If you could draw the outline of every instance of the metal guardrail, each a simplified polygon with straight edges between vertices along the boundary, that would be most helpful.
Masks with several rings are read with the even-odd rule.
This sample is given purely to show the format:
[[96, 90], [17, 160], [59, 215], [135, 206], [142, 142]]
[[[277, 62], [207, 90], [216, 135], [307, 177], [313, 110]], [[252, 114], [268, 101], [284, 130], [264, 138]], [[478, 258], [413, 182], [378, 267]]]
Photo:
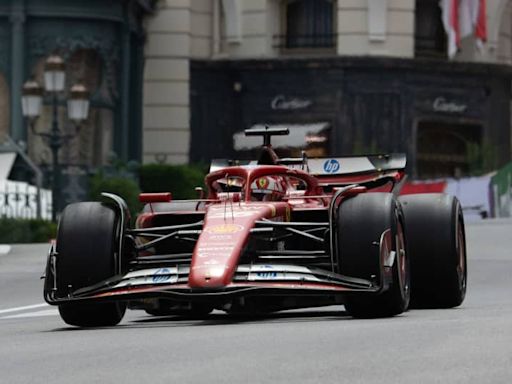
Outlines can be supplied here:
[[[36, 218], [43, 218], [40, 193], [42, 187], [43, 179], [43, 174], [39, 166], [35, 164], [25, 151], [25, 149], [17, 143], [8, 135], [2, 135], [0, 143], [0, 153], [5, 152], [12, 152], [17, 154], [22, 160], [33, 172], [35, 177], [36, 189], [36, 194], [38, 195], [36, 199]], [[1, 181], [6, 185], [9, 183], [6, 179]], [[2, 193], [9, 193], [0, 188], [0, 192], [5, 191]]]

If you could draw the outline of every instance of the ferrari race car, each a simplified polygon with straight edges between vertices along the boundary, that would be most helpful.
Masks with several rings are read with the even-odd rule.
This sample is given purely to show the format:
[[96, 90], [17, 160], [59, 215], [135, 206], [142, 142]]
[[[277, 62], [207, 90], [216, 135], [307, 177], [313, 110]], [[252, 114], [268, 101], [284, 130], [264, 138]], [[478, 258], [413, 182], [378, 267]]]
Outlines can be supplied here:
[[467, 276], [465, 235], [462, 209], [456, 198], [443, 194], [424, 194], [399, 196], [405, 177], [405, 156], [397, 154], [334, 158], [278, 158], [271, 145], [271, 136], [288, 134], [288, 129], [246, 129], [246, 135], [261, 135], [264, 141], [259, 158], [253, 161], [214, 161], [210, 172], [205, 179], [207, 194], [197, 187], [197, 200], [173, 201], [170, 193], [142, 193], [139, 199], [146, 204], [132, 228], [126, 203], [119, 196], [104, 193], [106, 202], [84, 202], [68, 205], [61, 215], [56, 242], [49, 252], [45, 274], [44, 297], [49, 304], [58, 306], [61, 317], [66, 323], [77, 326], [110, 326], [120, 322], [127, 308], [144, 310], [153, 316], [178, 314], [201, 317], [216, 309], [237, 315], [256, 315], [287, 309], [343, 304], [347, 313], [358, 318], [394, 316], [407, 310], [410, 304], [416, 307], [445, 308], [459, 306], [464, 300]]

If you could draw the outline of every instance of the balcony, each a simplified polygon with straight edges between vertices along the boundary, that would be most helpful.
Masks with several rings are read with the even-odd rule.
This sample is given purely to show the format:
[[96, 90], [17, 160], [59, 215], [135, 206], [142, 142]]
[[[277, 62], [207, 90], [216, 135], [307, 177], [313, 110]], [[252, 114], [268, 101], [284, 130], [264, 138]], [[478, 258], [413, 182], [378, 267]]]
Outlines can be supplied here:
[[445, 37], [441, 34], [441, 38], [437, 38], [417, 36], [415, 38], [415, 57], [418, 58], [447, 59], [447, 52], [446, 41]]
[[331, 49], [336, 47], [336, 34], [287, 34], [283, 35], [273, 35], [273, 48], [290, 49]]

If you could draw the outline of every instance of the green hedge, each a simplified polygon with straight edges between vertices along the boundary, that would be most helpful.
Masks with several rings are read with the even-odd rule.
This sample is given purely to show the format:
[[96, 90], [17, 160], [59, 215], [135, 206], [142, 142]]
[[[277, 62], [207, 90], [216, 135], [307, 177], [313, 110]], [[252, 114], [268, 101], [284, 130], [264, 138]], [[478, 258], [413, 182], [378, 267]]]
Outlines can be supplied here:
[[125, 199], [131, 211], [132, 217], [135, 217], [142, 207], [138, 199], [139, 192], [172, 192], [174, 199], [181, 199], [196, 198], [197, 194], [194, 189], [198, 186], [204, 186], [204, 177], [207, 171], [207, 168], [197, 165], [180, 165], [150, 164], [139, 167], [139, 175], [140, 187], [133, 179], [117, 176], [107, 174], [109, 173], [100, 172], [91, 177], [90, 184], [89, 198], [94, 201], [99, 201], [104, 200], [101, 196], [101, 192], [109, 192], [120, 196]]
[[181, 199], [196, 198], [197, 194], [194, 189], [198, 186], [204, 187], [204, 178], [207, 172], [207, 168], [199, 165], [176, 165], [154, 164], [142, 165], [139, 172], [141, 190], [144, 192], [172, 192], [173, 199]]
[[90, 190], [89, 192], [91, 200], [96, 201], [102, 201], [106, 200], [101, 195], [102, 192], [112, 193], [121, 196], [126, 202], [130, 210], [132, 217], [135, 217], [142, 207], [138, 198], [140, 192], [140, 188], [134, 180], [127, 178], [117, 177], [111, 177], [107, 176], [102, 173], [98, 173], [91, 178], [90, 183]]
[[56, 237], [57, 224], [51, 222], [39, 219], [24, 219], [2, 218], [0, 221], [0, 243], [5, 243], [9, 244], [18, 243], [29, 243], [46, 242]]

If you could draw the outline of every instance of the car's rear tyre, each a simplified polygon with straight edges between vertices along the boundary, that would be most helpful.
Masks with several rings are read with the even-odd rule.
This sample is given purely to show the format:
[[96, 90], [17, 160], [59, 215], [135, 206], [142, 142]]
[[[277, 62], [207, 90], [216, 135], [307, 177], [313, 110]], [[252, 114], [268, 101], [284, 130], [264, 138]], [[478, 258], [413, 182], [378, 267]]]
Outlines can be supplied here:
[[350, 315], [360, 318], [366, 318], [387, 317], [397, 315], [407, 310], [410, 298], [410, 273], [408, 256], [406, 252], [402, 212], [399, 204], [392, 194], [384, 193], [369, 193], [358, 195], [343, 202], [338, 209], [338, 262], [341, 274], [376, 281], [382, 285], [381, 276], [382, 267], [381, 254], [381, 239], [386, 230], [391, 233], [385, 238], [389, 239], [388, 251], [395, 251], [394, 261], [391, 267], [391, 280], [387, 290], [379, 294], [359, 293], [348, 295], [345, 300], [345, 308]]
[[403, 207], [408, 250], [410, 255], [411, 273], [413, 292], [411, 305], [416, 308], [449, 308], [459, 306], [465, 298], [467, 282], [467, 262], [464, 223], [461, 205], [455, 197], [444, 194], [419, 194], [399, 197]]
[[[99, 202], [85, 202], [68, 205], [64, 210], [60, 218], [57, 239], [57, 289], [59, 297], [64, 297], [69, 293], [81, 288], [93, 285], [114, 275], [116, 271], [115, 253], [117, 252], [120, 220], [115, 211], [111, 208]], [[84, 327], [105, 326], [110, 326], [118, 324], [124, 315], [127, 304], [118, 302], [96, 303], [83, 304], [78, 302], [59, 305], [59, 312], [62, 318], [67, 324]]]

